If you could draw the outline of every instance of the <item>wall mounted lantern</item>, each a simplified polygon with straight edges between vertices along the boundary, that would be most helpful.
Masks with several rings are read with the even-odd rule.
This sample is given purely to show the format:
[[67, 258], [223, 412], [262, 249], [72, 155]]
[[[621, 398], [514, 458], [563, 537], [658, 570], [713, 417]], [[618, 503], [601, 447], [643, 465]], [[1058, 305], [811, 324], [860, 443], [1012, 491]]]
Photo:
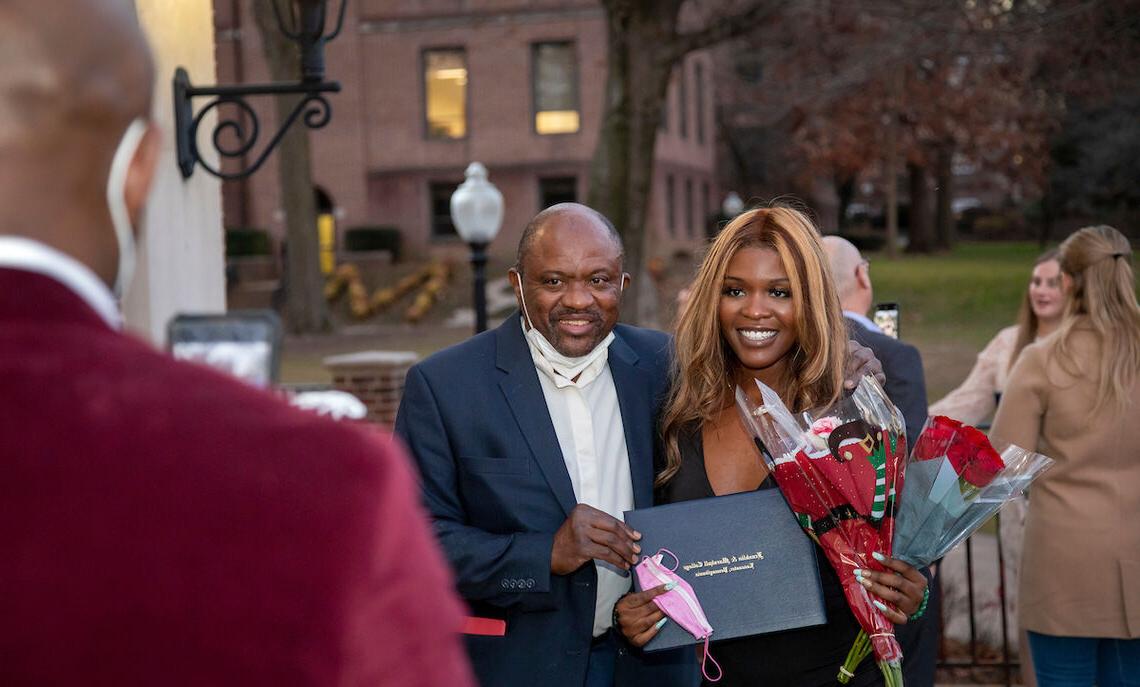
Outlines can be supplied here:
[[[316, 129], [325, 126], [331, 118], [331, 105], [323, 94], [341, 91], [340, 83], [324, 80], [324, 45], [338, 35], [343, 25], [347, 0], [341, 0], [335, 28], [329, 34], [325, 33], [328, 0], [285, 0], [288, 22], [284, 16], [280, 0], [258, 0], [271, 2], [280, 31], [299, 46], [301, 59], [301, 81], [295, 82], [222, 86], [193, 86], [184, 67], [178, 67], [174, 77], [174, 107], [178, 164], [184, 179], [191, 176], [197, 164], [214, 176], [227, 180], [247, 177], [258, 170], [292, 124], [300, 117], [306, 127]], [[235, 172], [225, 172], [208, 164], [200, 154], [198, 146], [199, 127], [208, 112], [226, 104], [233, 104], [239, 111], [231, 118], [220, 118], [209, 137], [222, 158], [244, 158], [256, 144], [260, 133], [258, 115], [244, 98], [251, 96], [301, 94], [302, 96], [260, 154], [247, 166]], [[195, 115], [191, 100], [197, 97], [213, 97]], [[228, 144], [221, 139], [228, 130], [235, 141]], [[242, 119], [248, 117], [248, 130]]]

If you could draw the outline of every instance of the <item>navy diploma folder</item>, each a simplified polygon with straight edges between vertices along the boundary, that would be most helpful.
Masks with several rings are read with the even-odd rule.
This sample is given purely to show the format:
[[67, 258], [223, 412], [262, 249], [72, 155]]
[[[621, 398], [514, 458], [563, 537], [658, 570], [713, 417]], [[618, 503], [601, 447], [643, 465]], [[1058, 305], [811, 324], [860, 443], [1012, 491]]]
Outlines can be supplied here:
[[[651, 555], [665, 547], [680, 559], [675, 572], [691, 586], [713, 630], [711, 639], [715, 641], [822, 624], [827, 622], [813, 542], [805, 535], [778, 489], [771, 488], [726, 496], [706, 498], [626, 512], [624, 522], [641, 533], [642, 556]], [[696, 643], [694, 637], [674, 622], [667, 623], [645, 647], [647, 651], [663, 650]], [[668, 568], [674, 564], [673, 558], [666, 553], [661, 562]]]

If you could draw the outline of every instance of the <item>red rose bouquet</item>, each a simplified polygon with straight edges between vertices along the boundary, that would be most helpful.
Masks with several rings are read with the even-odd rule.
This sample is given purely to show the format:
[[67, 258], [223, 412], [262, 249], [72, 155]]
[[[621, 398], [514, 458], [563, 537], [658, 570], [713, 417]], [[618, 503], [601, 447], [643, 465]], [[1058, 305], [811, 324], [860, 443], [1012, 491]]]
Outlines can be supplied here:
[[976, 530], [1005, 503], [1023, 493], [1033, 480], [1052, 464], [1052, 459], [1010, 444], [998, 452], [983, 432], [945, 416], [929, 418], [908, 460], [908, 489], [900, 498], [894, 543], [894, 556], [917, 567], [925, 566], [942, 557]]
[[804, 530], [819, 544], [838, 575], [849, 606], [864, 632], [860, 636], [868, 652], [874, 652], [888, 687], [902, 686], [901, 653], [892, 622], [875, 607], [866, 589], [855, 578], [854, 569], [885, 570], [871, 555], [877, 551], [890, 557], [893, 535], [895, 495], [902, 489], [905, 466], [906, 445], [904, 420], [874, 379], [866, 376], [851, 396], [840, 400], [835, 406], [795, 416], [785, 407], [774, 391], [757, 381], [762, 402], [756, 405], [740, 387], [736, 391], [737, 403], [747, 428], [761, 444], [767, 467]]
[[[936, 416], [928, 419], [907, 461], [905, 491], [901, 493], [895, 517], [893, 556], [916, 567], [929, 566], [974, 532], [1005, 503], [1021, 494], [1037, 476], [1053, 462], [1046, 457], [1009, 444], [999, 454], [985, 434], [973, 427], [944, 416]], [[844, 666], [849, 674], [867, 655], [866, 640], [861, 633]]]

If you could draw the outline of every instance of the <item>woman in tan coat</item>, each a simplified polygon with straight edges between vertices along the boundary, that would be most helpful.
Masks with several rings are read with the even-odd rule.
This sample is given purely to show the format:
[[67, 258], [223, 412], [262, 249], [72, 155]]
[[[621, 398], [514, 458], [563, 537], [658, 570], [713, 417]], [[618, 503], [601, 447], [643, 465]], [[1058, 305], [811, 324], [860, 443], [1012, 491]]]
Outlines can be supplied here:
[[1140, 308], [1137, 304], [1129, 241], [1109, 226], [1082, 228], [1063, 243], [1059, 251], [1067, 306], [1058, 332], [1024, 349], [1015, 365], [995, 419], [992, 436], [1050, 455], [1057, 463], [1036, 482], [1032, 490], [1023, 554], [1019, 595], [1021, 625], [1027, 629], [1039, 686], [1140, 684], [1140, 483]]

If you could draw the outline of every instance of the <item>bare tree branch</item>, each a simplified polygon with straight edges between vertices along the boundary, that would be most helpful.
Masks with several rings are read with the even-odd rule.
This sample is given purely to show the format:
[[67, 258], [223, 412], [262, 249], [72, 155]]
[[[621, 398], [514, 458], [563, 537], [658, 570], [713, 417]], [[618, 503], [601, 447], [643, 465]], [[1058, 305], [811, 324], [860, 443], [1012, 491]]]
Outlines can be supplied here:
[[693, 51], [702, 49], [723, 41], [743, 35], [755, 29], [757, 25], [779, 14], [790, 4], [789, 0], [764, 0], [750, 4], [748, 8], [734, 14], [720, 17], [712, 21], [702, 29], [678, 35], [666, 52], [666, 58], [671, 61], [678, 60]]

